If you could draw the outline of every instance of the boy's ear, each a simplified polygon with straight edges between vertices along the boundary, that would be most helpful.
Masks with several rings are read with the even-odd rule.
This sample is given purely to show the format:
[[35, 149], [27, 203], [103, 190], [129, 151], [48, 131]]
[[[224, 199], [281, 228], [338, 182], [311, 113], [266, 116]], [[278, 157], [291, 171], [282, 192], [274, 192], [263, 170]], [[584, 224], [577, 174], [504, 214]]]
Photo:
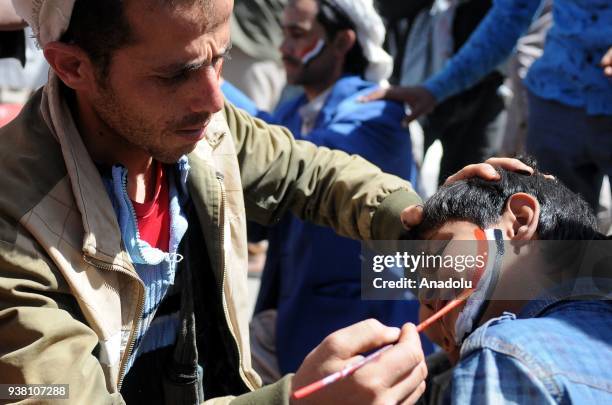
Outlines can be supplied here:
[[530, 240], [537, 236], [537, 230], [539, 222], [540, 210], [540, 204], [534, 196], [526, 193], [515, 193], [508, 199], [505, 210], [502, 216], [502, 222], [509, 237], [513, 240]]
[[92, 63], [89, 57], [80, 47], [55, 41], [46, 45], [44, 49], [44, 55], [48, 63], [65, 85], [77, 91], [88, 91], [95, 82], [95, 76]]

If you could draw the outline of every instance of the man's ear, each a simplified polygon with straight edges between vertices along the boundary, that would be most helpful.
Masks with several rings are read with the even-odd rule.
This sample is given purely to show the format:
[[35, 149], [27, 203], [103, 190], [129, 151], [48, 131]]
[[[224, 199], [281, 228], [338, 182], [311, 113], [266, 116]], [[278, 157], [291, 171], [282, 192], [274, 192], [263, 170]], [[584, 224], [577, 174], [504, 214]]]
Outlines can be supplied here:
[[350, 29], [346, 29], [338, 32], [335, 37], [333, 43], [335, 49], [339, 51], [342, 55], [346, 55], [353, 47], [357, 39], [355, 31]]
[[540, 210], [540, 204], [534, 196], [524, 193], [515, 193], [507, 201], [505, 210], [502, 216], [502, 222], [509, 237], [513, 240], [530, 240], [537, 236], [537, 230], [539, 222]]
[[55, 41], [46, 45], [44, 49], [44, 55], [48, 63], [65, 85], [75, 90], [88, 91], [95, 82], [95, 73], [90, 58], [80, 47]]

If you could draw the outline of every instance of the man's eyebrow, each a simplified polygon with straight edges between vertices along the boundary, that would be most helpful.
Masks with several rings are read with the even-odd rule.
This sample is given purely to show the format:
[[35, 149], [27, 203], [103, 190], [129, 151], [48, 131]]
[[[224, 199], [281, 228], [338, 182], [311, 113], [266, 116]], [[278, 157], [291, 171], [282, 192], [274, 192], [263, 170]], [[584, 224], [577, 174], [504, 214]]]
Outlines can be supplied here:
[[[207, 64], [211, 63], [211, 61], [194, 61], [192, 62], [178, 62], [169, 64], [154, 68], [153, 70], [157, 73], [171, 73], [185, 71], [189, 71], [196, 70]], [[217, 55], [213, 55], [212, 59], [220, 58], [224, 58], [228, 56], [232, 47], [232, 43], [230, 41]]]

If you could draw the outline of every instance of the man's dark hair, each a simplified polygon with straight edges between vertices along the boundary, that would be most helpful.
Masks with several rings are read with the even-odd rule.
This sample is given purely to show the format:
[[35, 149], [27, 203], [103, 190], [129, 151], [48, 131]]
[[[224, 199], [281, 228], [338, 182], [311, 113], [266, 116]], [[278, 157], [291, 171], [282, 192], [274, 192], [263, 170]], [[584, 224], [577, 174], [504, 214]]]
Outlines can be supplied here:
[[[356, 31], [355, 26], [351, 20], [344, 11], [335, 5], [333, 1], [325, 0], [318, 0], [319, 10], [317, 16], [317, 21], [322, 25], [325, 30], [326, 34], [329, 39], [334, 39], [339, 31], [350, 29]], [[354, 74], [363, 77], [368, 65], [368, 61], [364, 56], [362, 48], [357, 40], [346, 56], [343, 68], [343, 73]]]
[[[113, 52], [131, 43], [134, 39], [125, 11], [126, 0], [76, 0], [72, 12], [69, 26], [60, 40], [65, 43], [75, 44], [84, 50], [98, 69], [98, 78], [104, 79], [108, 74]], [[156, 0], [153, 4], [172, 7], [184, 1], [180, 0]], [[199, 0], [203, 7], [209, 5], [208, 0]]]
[[533, 174], [509, 171], [499, 168], [497, 170], [502, 178], [498, 181], [489, 181], [476, 177], [443, 186], [424, 204], [424, 219], [421, 225], [414, 230], [412, 237], [415, 239], [442, 226], [445, 222], [455, 220], [464, 220], [472, 222], [482, 228], [486, 228], [498, 222], [505, 208], [509, 197], [516, 193], [526, 193], [535, 197], [539, 203], [541, 211], [537, 230], [540, 240], [584, 240], [597, 239], [601, 237], [597, 230], [596, 219], [589, 205], [578, 195], [571, 191], [557, 179], [548, 178], [538, 171], [535, 160], [528, 158], [520, 159], [535, 170]]
[[125, 0], [76, 0], [74, 6], [69, 26], [61, 39], [62, 42], [75, 44], [84, 50], [98, 69], [99, 79], [107, 76], [113, 52], [128, 44], [132, 38], [130, 28], [124, 10]]

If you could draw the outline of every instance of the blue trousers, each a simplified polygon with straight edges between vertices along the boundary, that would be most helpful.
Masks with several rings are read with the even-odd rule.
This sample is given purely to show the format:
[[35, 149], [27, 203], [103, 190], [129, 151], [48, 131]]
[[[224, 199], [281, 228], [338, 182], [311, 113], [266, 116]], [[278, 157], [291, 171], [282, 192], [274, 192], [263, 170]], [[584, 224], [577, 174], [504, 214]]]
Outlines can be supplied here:
[[528, 129], [526, 151], [537, 159], [539, 168], [543, 172], [552, 174], [559, 179], [573, 191], [579, 194], [596, 210], [598, 206], [599, 195], [604, 175], [608, 175], [612, 180], [612, 115], [588, 115], [584, 109], [569, 106], [550, 100], [545, 100], [529, 92], [529, 106]]

